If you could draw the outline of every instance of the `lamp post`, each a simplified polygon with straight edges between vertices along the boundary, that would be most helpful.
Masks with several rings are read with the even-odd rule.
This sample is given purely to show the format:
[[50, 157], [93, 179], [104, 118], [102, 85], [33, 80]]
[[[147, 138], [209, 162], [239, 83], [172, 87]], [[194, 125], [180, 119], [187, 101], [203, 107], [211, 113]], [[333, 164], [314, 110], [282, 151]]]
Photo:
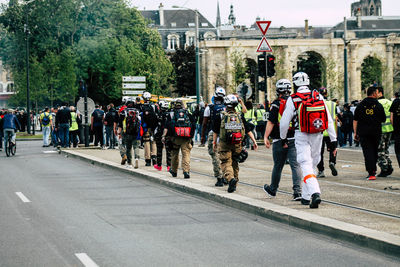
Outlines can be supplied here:
[[[30, 107], [30, 97], [29, 78], [29, 35], [30, 33], [28, 25], [28, 9], [26, 6], [26, 19], [24, 27], [24, 31], [26, 35], [26, 76], [27, 96], [27, 112], [28, 116], [27, 125], [27, 133], [30, 134], [31, 132], [31, 126]], [[27, 6], [29, 4], [37, 0], [31, 0], [23, 3], [23, 5]], [[33, 133], [35, 132], [34, 128], [34, 124], [33, 127]]]
[[344, 102], [347, 103], [348, 103], [348, 73], [347, 52], [347, 44], [348, 46], [347, 37], [347, 20], [345, 16], [344, 18], [344, 32], [343, 36], [344, 46]]
[[193, 11], [195, 14], [195, 67], [196, 87], [196, 102], [198, 106], [200, 102], [200, 68], [199, 49], [199, 15], [198, 10], [194, 10], [186, 7], [174, 6], [171, 7], [174, 8], [181, 8]]

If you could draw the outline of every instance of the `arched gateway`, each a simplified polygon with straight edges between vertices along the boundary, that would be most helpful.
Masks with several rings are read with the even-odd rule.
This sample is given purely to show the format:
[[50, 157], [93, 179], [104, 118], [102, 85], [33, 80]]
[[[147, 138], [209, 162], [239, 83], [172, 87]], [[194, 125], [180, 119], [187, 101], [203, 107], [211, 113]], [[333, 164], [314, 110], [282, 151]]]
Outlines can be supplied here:
[[[342, 39], [336, 38], [334, 39], [273, 39], [268, 41], [273, 50], [273, 54], [276, 58], [276, 75], [269, 82], [268, 99], [272, 99], [275, 91], [270, 88], [278, 79], [285, 78], [291, 79], [294, 72], [298, 70], [300, 58], [307, 60], [307, 54], [320, 59], [321, 80], [317, 83], [326, 86], [331, 96], [343, 100], [344, 92], [344, 43]], [[363, 39], [352, 40], [348, 45], [348, 67], [349, 101], [362, 98], [361, 76], [362, 64], [365, 58], [369, 56], [379, 59], [382, 64], [382, 83], [389, 98], [394, 91], [398, 91], [400, 85], [398, 80], [395, 76], [400, 70], [400, 38], [393, 35], [385, 38]], [[232, 79], [234, 71], [230, 58], [232, 53], [239, 50], [243, 55], [243, 59], [250, 58], [257, 61], [257, 52], [258, 40], [217, 40], [212, 41], [205, 41], [201, 43], [201, 84], [202, 95], [207, 101], [211, 99], [216, 83], [223, 81], [229, 93], [234, 90]], [[264, 99], [263, 92], [258, 99]]]

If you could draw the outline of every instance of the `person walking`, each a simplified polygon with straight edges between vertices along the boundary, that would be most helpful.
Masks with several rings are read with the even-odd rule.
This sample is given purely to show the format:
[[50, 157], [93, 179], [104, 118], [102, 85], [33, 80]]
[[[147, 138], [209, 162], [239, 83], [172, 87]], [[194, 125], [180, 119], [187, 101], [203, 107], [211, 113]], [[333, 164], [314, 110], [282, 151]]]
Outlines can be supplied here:
[[156, 129], [154, 134], [157, 147], [157, 164], [153, 167], [159, 171], [163, 170], [162, 169], [162, 160], [164, 147], [165, 147], [166, 153], [166, 161], [167, 171], [170, 171], [171, 161], [171, 152], [170, 148], [171, 146], [171, 142], [167, 136], [164, 143], [162, 142], [162, 138], [164, 131], [164, 130], [167, 126], [168, 117], [170, 113], [169, 107], [169, 103], [165, 101], [161, 101], [159, 102], [160, 110], [160, 117], [159, 124]]
[[49, 147], [49, 138], [50, 136], [53, 118], [48, 107], [47, 106], [44, 110], [43, 114], [42, 112], [39, 119], [41, 124], [43, 137], [43, 147]]
[[157, 164], [156, 160], [157, 150], [156, 143], [154, 137], [154, 132], [158, 125], [159, 111], [155, 105], [151, 103], [150, 98], [151, 100], [151, 94], [148, 92], [144, 92], [143, 97], [144, 103], [141, 107], [141, 120], [144, 131], [143, 137], [142, 137], [144, 145], [145, 162], [146, 162], [145, 166], [149, 166], [153, 165], [153, 166]]
[[170, 127], [166, 127], [163, 134], [162, 139], [163, 143], [165, 143], [168, 134], [171, 139], [172, 143], [171, 152], [171, 166], [170, 173], [173, 177], [177, 177], [177, 172], [179, 164], [179, 150], [183, 151], [182, 152], [182, 167], [185, 180], [190, 178], [190, 154], [192, 147], [192, 139], [194, 135], [195, 129], [195, 121], [192, 115], [185, 108], [182, 100], [178, 99], [175, 101], [174, 110], [170, 114], [167, 125], [170, 125]]
[[399, 97], [398, 97], [400, 93], [396, 93], [395, 95], [395, 99], [392, 104], [389, 111], [391, 115], [390, 116], [391, 122], [393, 126], [394, 131], [393, 132], [395, 144], [394, 145], [395, 152], [399, 167], [400, 167], [400, 101]]
[[105, 111], [101, 110], [100, 106], [96, 104], [95, 109], [92, 114], [91, 119], [91, 129], [95, 136], [95, 141], [93, 145], [98, 146], [100, 142], [100, 147], [105, 150], [104, 143], [104, 130], [103, 126], [104, 120], [104, 112]]
[[60, 142], [60, 147], [67, 148], [69, 145], [69, 129], [72, 123], [72, 120], [70, 111], [68, 107], [67, 107], [65, 103], [58, 111], [56, 115], [56, 126], [55, 126], [59, 136]]
[[[217, 87], [214, 92], [213, 103], [207, 106], [204, 111], [202, 126], [201, 143], [205, 143], [207, 139], [208, 147], [208, 153], [211, 157], [212, 161], [214, 176], [217, 180], [215, 186], [222, 187], [224, 184], [219, 157], [218, 156], [217, 150], [214, 150], [213, 145], [213, 132], [212, 127], [210, 127], [217, 118], [221, 116], [221, 112], [225, 111], [226, 108], [224, 102], [224, 98], [226, 94], [225, 89], [221, 87]], [[208, 136], [206, 139], [206, 134]]]
[[114, 149], [116, 141], [116, 140], [114, 132], [114, 123], [117, 118], [117, 113], [115, 109], [114, 108], [114, 104], [111, 103], [111, 104], [107, 106], [107, 112], [105, 115], [104, 122], [106, 134], [106, 147], [109, 149]]
[[286, 161], [288, 160], [292, 171], [293, 193], [293, 201], [301, 201], [301, 170], [296, 158], [296, 151], [294, 133], [295, 135], [294, 127], [290, 127], [287, 134], [287, 147], [284, 147], [280, 138], [279, 128], [279, 124], [287, 99], [291, 92], [291, 84], [289, 80], [285, 79], [281, 79], [276, 84], [276, 89], [277, 99], [274, 100], [271, 105], [264, 138], [264, 143], [267, 149], [271, 148], [271, 144], [268, 138], [272, 138], [272, 149], [274, 166], [272, 172], [270, 185], [265, 184], [263, 188], [266, 193], [271, 197], [275, 197], [280, 183], [282, 171]]
[[[245, 134], [247, 133], [249, 137], [254, 143], [254, 149], [257, 150], [258, 148], [255, 138], [252, 132], [254, 129], [254, 125], [247, 123], [243, 115], [235, 110], [238, 104], [238, 98], [234, 95], [229, 95], [225, 97], [224, 101], [226, 108], [226, 112], [222, 112], [213, 123], [212, 127], [213, 133], [213, 147], [214, 151], [218, 151], [221, 162], [221, 167], [224, 177], [228, 182], [228, 187], [227, 192], [232, 193], [236, 191], [236, 187], [239, 180], [239, 167], [240, 155], [243, 151], [242, 142], [243, 144]], [[216, 143], [219, 139], [219, 144]]]
[[308, 75], [303, 72], [298, 72], [293, 77], [293, 82], [295, 89], [295, 93], [290, 96], [286, 102], [285, 108], [280, 123], [280, 136], [283, 146], [287, 146], [287, 134], [292, 120], [294, 120], [295, 134], [295, 145], [297, 153], [297, 161], [301, 167], [303, 180], [302, 183], [302, 196], [301, 203], [304, 205], [309, 205], [310, 208], [318, 208], [321, 201], [321, 193], [318, 181], [314, 171], [317, 165], [320, 161], [321, 149], [323, 136], [322, 132], [327, 129], [332, 146], [328, 149], [336, 153], [337, 139], [332, 118], [329, 112], [323, 97], [316, 90], [311, 91], [309, 87], [310, 83]]
[[[70, 142], [73, 146], [73, 148], [76, 148], [78, 145], [78, 138], [79, 132], [78, 121], [80, 121], [80, 115], [77, 114], [75, 109], [76, 108], [72, 106], [70, 107], [71, 115], [71, 125], [69, 129], [70, 137]], [[69, 145], [70, 148], [70, 143]]]
[[364, 157], [366, 169], [368, 173], [367, 180], [376, 180], [376, 172], [377, 168], [376, 165], [378, 158], [378, 151], [382, 130], [382, 123], [386, 121], [386, 115], [383, 106], [378, 101], [380, 94], [377, 87], [370, 86], [367, 90], [367, 97], [358, 104], [355, 110], [353, 123], [354, 135], [354, 140], [360, 141]]
[[345, 103], [344, 105], [344, 109], [343, 113], [341, 117], [341, 125], [340, 127], [343, 134], [343, 144], [344, 146], [347, 144], [347, 140], [349, 142], [349, 146], [352, 147], [353, 141], [353, 114], [350, 110], [350, 107], [348, 103]]
[[[329, 135], [327, 130], [326, 129], [323, 133], [323, 137], [321, 149], [321, 157], [320, 161], [317, 166], [318, 170], [317, 178], [320, 178], [325, 177], [324, 170], [324, 161], [323, 156], [325, 151], [325, 147], [326, 145], [329, 155], [329, 167], [333, 176], [337, 176], [338, 174], [336, 167], [336, 161], [337, 153], [334, 153], [334, 150], [330, 149], [332, 146]], [[329, 113], [331, 116], [334, 126], [336, 132], [337, 127], [336, 120], [337, 122], [336, 106], [336, 102], [329, 100], [327, 100], [328, 93], [326, 88], [323, 87], [319, 89], [319, 93], [324, 97], [326, 106], [327, 106]]]
[[381, 177], [386, 177], [392, 174], [393, 170], [392, 166], [392, 162], [389, 156], [389, 148], [392, 135], [393, 131], [393, 127], [390, 119], [391, 117], [390, 112], [390, 108], [392, 104], [392, 101], [385, 99], [383, 87], [378, 87], [378, 91], [380, 96], [378, 102], [383, 106], [385, 113], [386, 117], [386, 121], [382, 123], [382, 128], [381, 126], [382, 131], [378, 148], [378, 165], [382, 171], [376, 176]]

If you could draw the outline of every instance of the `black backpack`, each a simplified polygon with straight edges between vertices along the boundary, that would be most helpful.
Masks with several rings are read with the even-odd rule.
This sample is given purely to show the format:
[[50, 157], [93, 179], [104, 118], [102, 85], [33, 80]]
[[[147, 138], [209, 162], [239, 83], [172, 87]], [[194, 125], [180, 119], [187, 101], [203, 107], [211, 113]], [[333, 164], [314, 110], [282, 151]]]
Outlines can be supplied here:
[[183, 109], [178, 109], [180, 110], [175, 110], [173, 114], [172, 123], [174, 130], [174, 135], [178, 137], [185, 137], [190, 138], [192, 134], [192, 123], [189, 116], [188, 111]]
[[138, 111], [135, 109], [127, 109], [126, 111], [125, 120], [126, 128], [125, 133], [129, 135], [137, 136], [139, 134], [140, 128], [140, 124]]
[[143, 118], [142, 118], [144, 123], [146, 123], [147, 127], [153, 129], [155, 129], [158, 125], [158, 117], [155, 110], [156, 108], [155, 106], [151, 104], [146, 103], [142, 105]]

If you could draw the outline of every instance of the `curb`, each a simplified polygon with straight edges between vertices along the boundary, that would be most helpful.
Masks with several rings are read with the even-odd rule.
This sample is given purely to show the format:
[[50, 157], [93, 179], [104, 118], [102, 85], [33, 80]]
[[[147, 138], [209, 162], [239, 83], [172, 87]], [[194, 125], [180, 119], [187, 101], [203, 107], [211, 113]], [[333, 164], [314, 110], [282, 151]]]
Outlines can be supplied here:
[[85, 161], [93, 165], [109, 168], [131, 174], [143, 179], [186, 193], [219, 203], [249, 213], [269, 219], [318, 234], [322, 234], [335, 239], [351, 243], [387, 254], [396, 257], [400, 257], [400, 237], [395, 235], [343, 222], [333, 219], [323, 217], [306, 212], [297, 210], [236, 194], [230, 194], [214, 188], [192, 183], [188, 180], [167, 178], [165, 175], [157, 174], [141, 169], [139, 171], [132, 169], [127, 169], [116, 163], [99, 159], [95, 157], [82, 154], [76, 151], [68, 151], [62, 150], [62, 154]]
[[43, 141], [43, 138], [16, 138], [16, 141]]

